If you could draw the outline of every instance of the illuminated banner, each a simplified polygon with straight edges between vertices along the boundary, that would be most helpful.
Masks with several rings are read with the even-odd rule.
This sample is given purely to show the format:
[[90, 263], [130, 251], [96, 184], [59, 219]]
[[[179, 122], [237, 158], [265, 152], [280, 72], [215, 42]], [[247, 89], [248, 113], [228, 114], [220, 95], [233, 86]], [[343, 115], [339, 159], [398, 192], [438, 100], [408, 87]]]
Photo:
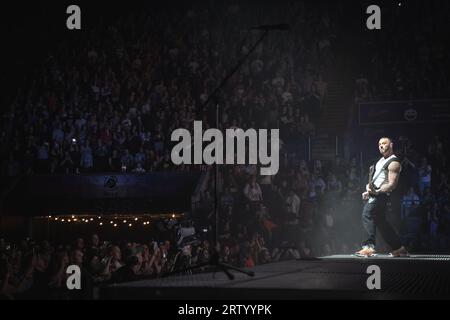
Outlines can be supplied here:
[[85, 198], [94, 198], [98, 199], [105, 198], [127, 198], [172, 197], [182, 193], [192, 193], [195, 188], [196, 183], [199, 173], [169, 172], [155, 172], [157, 173], [139, 174], [97, 174], [75, 175], [51, 175], [41, 176], [37, 175], [28, 178], [25, 187], [28, 190], [24, 194], [32, 194], [40, 197]]
[[365, 125], [390, 124], [406, 123], [410, 123], [414, 124], [419, 123], [441, 123], [450, 122], [450, 99], [444, 99], [440, 100], [427, 100], [409, 101], [387, 102], [381, 102], [359, 103], [359, 125]]
[[8, 195], [4, 203], [2, 214], [6, 215], [11, 214], [30, 215], [34, 216], [51, 214], [84, 213], [117, 213], [134, 212], [157, 213], [189, 210], [192, 196], [199, 180], [200, 172], [191, 173], [183, 172], [154, 172], [156, 173], [132, 174], [92, 174], [70, 175], [33, 175], [25, 177]]

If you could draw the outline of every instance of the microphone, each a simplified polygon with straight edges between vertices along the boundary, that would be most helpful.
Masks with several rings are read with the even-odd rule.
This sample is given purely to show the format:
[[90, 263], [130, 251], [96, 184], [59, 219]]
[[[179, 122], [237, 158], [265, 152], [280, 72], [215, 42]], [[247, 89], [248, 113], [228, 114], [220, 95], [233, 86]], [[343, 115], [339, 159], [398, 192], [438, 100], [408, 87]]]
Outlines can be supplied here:
[[290, 30], [290, 28], [289, 24], [276, 24], [272, 25], [263, 25], [255, 27], [252, 27], [251, 30]]

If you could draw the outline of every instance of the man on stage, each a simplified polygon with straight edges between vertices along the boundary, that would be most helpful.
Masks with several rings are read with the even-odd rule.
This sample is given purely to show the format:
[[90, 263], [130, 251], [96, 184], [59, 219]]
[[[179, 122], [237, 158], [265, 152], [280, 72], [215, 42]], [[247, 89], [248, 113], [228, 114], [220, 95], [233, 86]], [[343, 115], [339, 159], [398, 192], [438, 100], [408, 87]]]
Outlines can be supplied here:
[[384, 137], [379, 140], [379, 150], [382, 156], [375, 166], [372, 165], [369, 176], [369, 182], [366, 187], [366, 191], [362, 194], [362, 198], [366, 201], [362, 215], [362, 220], [364, 228], [369, 236], [364, 243], [362, 249], [355, 254], [361, 257], [370, 257], [376, 255], [376, 232], [378, 228], [386, 243], [393, 249], [389, 256], [398, 257], [408, 256], [408, 251], [402, 244], [399, 237], [386, 218], [387, 203], [391, 192], [397, 187], [401, 170], [401, 165], [399, 159], [394, 155], [392, 139]]

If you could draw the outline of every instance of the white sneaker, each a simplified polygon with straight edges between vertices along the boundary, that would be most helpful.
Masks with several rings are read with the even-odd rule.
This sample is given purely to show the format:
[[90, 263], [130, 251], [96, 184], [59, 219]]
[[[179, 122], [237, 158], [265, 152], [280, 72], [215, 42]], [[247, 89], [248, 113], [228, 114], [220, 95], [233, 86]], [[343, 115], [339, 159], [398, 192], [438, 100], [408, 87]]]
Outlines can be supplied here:
[[366, 246], [363, 246], [362, 250], [359, 251], [354, 254], [354, 255], [358, 257], [362, 257], [366, 258], [378, 256], [377, 255], [375, 248], [373, 246], [369, 246], [365, 245]]

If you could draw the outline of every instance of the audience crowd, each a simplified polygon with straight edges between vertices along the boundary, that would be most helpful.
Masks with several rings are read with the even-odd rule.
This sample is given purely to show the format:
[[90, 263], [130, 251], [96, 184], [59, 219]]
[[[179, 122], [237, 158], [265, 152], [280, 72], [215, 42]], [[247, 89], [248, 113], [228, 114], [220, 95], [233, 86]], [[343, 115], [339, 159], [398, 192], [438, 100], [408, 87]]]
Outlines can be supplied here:
[[[209, 4], [206, 8], [199, 5], [186, 12], [176, 8], [131, 14], [106, 26], [100, 25], [89, 34], [81, 33], [78, 38], [68, 37], [57, 52], [51, 54], [29, 83], [18, 91], [16, 98], [4, 112], [1, 121], [0, 143], [3, 175], [13, 177], [26, 173], [61, 173], [66, 174], [113, 171], [142, 172], [169, 170], [191, 170], [199, 167], [174, 166], [170, 160], [171, 134], [177, 127], [193, 131], [193, 120], [203, 120], [205, 129], [215, 126], [215, 102], [220, 104], [220, 128], [280, 128], [282, 139], [296, 138], [313, 134], [322, 103], [326, 96], [327, 87], [325, 71], [333, 62], [334, 21], [330, 11], [313, 6], [306, 11], [303, 3], [292, 1], [285, 7], [262, 3], [255, 15], [252, 4], [232, 5], [225, 3]], [[204, 105], [207, 98], [231, 69], [250, 49], [262, 32], [248, 29], [254, 24], [273, 21], [297, 21], [292, 32], [271, 34], [259, 45], [240, 69], [221, 91], [217, 101]]]
[[424, 99], [448, 99], [450, 91], [450, 79], [447, 71], [450, 67], [450, 61], [446, 53], [449, 49], [447, 38], [449, 31], [448, 17], [450, 13], [450, 8], [445, 1], [438, 1], [431, 3], [419, 1], [402, 6], [394, 3], [384, 11], [382, 32], [370, 34], [366, 32], [362, 35], [361, 42], [363, 46], [357, 54], [361, 67], [355, 83], [355, 97], [357, 102], [366, 101], [419, 100]]

